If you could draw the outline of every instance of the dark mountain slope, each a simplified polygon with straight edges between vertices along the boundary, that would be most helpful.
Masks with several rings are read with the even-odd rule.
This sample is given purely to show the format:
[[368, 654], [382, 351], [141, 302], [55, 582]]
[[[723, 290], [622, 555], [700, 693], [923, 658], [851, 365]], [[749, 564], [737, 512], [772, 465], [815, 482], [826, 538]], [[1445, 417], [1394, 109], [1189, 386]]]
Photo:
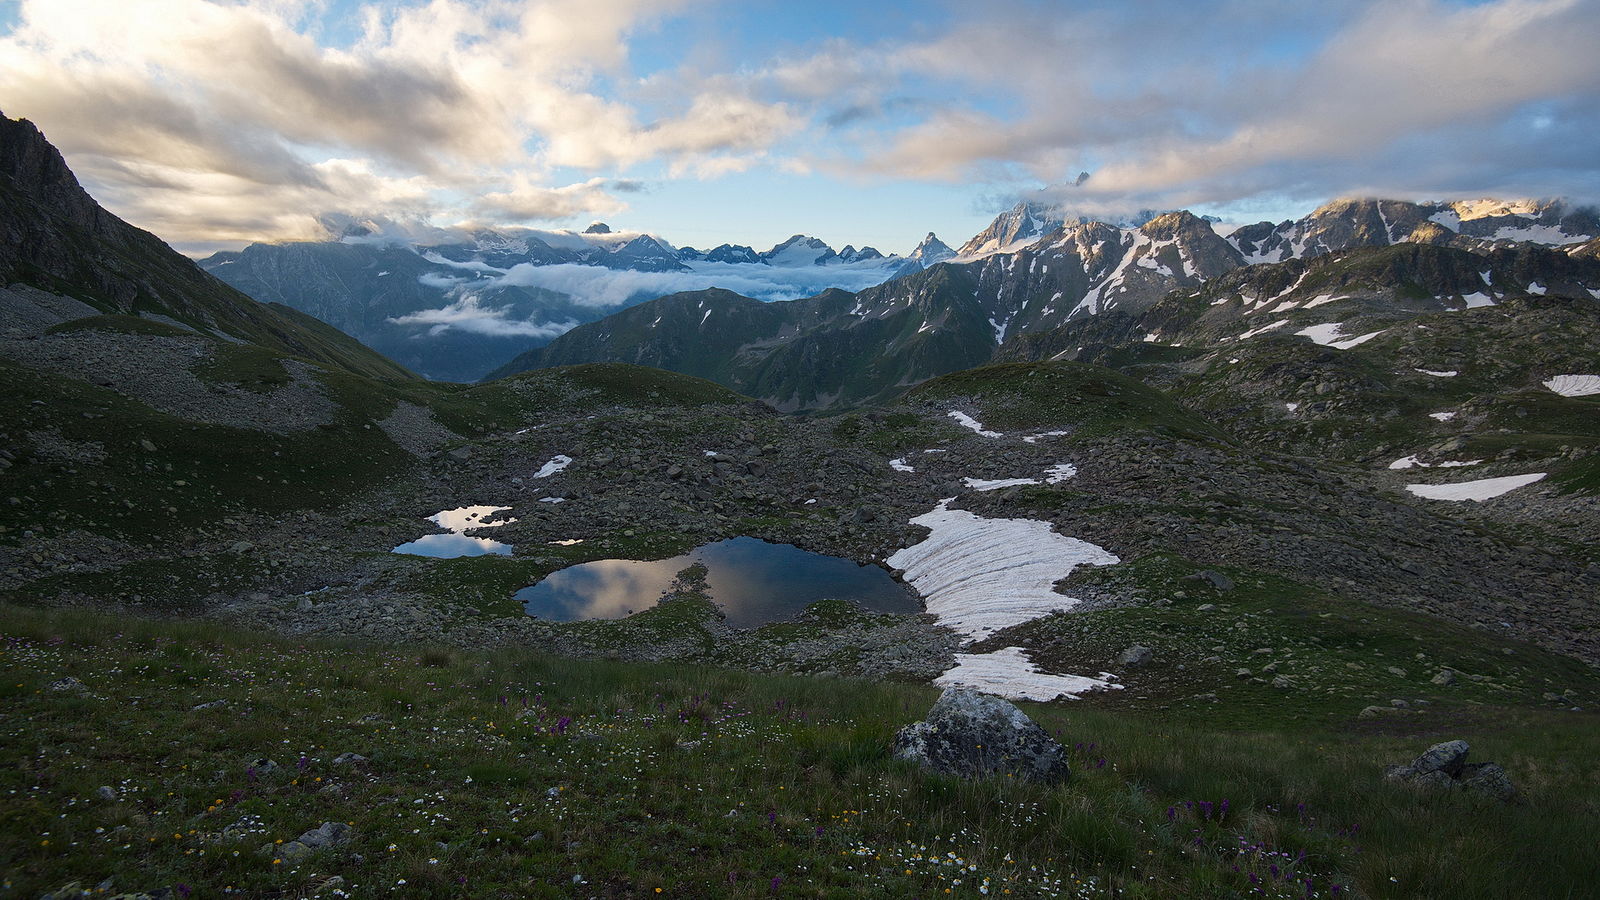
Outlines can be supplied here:
[[153, 235], [125, 223], [99, 206], [82, 188], [58, 152], [30, 121], [0, 118], [0, 284], [23, 284], [81, 300], [106, 313], [165, 317], [202, 332], [223, 335], [346, 370], [381, 378], [411, 378], [403, 368], [340, 334], [278, 306], [260, 304], [209, 275]]

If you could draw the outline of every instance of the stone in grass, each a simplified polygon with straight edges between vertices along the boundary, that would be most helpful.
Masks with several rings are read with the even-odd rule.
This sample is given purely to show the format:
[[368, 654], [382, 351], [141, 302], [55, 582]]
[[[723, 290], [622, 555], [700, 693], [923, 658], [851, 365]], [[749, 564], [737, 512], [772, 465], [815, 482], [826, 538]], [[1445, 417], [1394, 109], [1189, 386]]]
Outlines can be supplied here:
[[1070, 775], [1065, 748], [1010, 702], [963, 688], [948, 688], [935, 703], [924, 720], [901, 729], [894, 741], [894, 755], [939, 773], [969, 778], [1008, 774], [1043, 782], [1065, 781]]
[[332, 762], [336, 765], [352, 765], [367, 762], [367, 757], [351, 752], [345, 752], [336, 757]]
[[1466, 741], [1455, 740], [1434, 745], [1408, 765], [1388, 766], [1385, 771], [1385, 779], [1425, 788], [1447, 790], [1459, 788], [1504, 802], [1514, 802], [1518, 797], [1518, 792], [1501, 766], [1494, 763], [1466, 763], [1470, 748]]
[[1150, 662], [1153, 657], [1153, 652], [1150, 648], [1137, 644], [1128, 648], [1120, 655], [1119, 662], [1126, 667], [1133, 668], [1142, 666]]
[[327, 847], [339, 847], [350, 843], [354, 836], [354, 830], [344, 823], [324, 822], [320, 827], [306, 831], [295, 840], [279, 846], [267, 845], [263, 848], [287, 861], [294, 861], [305, 857], [320, 849]]

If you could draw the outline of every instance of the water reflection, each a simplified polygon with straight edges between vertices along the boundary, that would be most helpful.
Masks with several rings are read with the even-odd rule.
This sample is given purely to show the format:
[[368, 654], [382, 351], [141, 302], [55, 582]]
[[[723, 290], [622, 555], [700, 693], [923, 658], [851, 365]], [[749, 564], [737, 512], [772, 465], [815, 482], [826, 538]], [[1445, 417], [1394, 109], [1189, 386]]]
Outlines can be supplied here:
[[395, 547], [392, 552], [396, 553], [441, 558], [448, 558], [489, 555], [510, 555], [512, 551], [511, 545], [488, 539], [453, 533], [428, 535], [413, 541]]
[[849, 560], [808, 552], [797, 547], [742, 537], [706, 545], [687, 554], [660, 561], [600, 560], [560, 570], [515, 595], [530, 615], [553, 621], [621, 618], [654, 605], [679, 571], [698, 561], [707, 567], [711, 596], [722, 608], [731, 626], [745, 628], [793, 618], [810, 604], [828, 598], [852, 600], [878, 612], [915, 613], [923, 610], [915, 595], [877, 566], [861, 566]]
[[473, 529], [494, 527], [515, 522], [514, 518], [497, 517], [496, 513], [507, 511], [510, 507], [479, 505], [445, 510], [428, 517], [429, 521], [453, 533], [428, 535], [393, 548], [393, 553], [441, 558], [449, 558], [491, 555], [512, 555], [512, 545], [488, 539], [468, 536], [462, 532]]
[[510, 507], [479, 505], [441, 511], [428, 519], [451, 532], [460, 532], [473, 528], [498, 526], [515, 522], [516, 518], [502, 518], [492, 515], [498, 512], [509, 510]]

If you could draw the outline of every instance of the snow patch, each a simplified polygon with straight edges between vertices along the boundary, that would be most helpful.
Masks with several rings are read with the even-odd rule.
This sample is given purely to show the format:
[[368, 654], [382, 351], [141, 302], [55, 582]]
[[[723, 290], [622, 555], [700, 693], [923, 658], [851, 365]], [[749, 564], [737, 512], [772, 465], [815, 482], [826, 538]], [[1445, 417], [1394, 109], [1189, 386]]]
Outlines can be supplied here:
[[1049, 522], [1024, 519], [991, 519], [948, 507], [954, 498], [947, 498], [928, 513], [909, 520], [930, 530], [928, 539], [892, 554], [885, 562], [904, 571], [906, 580], [925, 598], [926, 609], [941, 622], [970, 637], [980, 638], [997, 630], [1077, 605], [1078, 599], [1056, 593], [1052, 586], [1080, 565], [1112, 565], [1121, 561], [1117, 556], [1091, 543], [1054, 533]]
[[1042, 434], [1023, 436], [1022, 441], [1029, 444], [1037, 443], [1041, 439], [1058, 437], [1067, 435], [1070, 432], [1063, 430], [1057, 430], [1041, 433]]
[[537, 478], [547, 478], [566, 469], [574, 460], [569, 456], [558, 454], [543, 465], [539, 471], [532, 477]]
[[1045, 475], [1046, 483], [1053, 484], [1065, 481], [1077, 474], [1075, 466], [1069, 463], [1060, 463], [1047, 468]]
[[1428, 416], [1442, 422], [1447, 422], [1453, 419], [1458, 414], [1453, 411], [1442, 412], [1430, 413]]
[[1002, 433], [985, 430], [981, 423], [964, 413], [957, 411], [951, 411], [947, 415], [956, 420], [958, 424], [969, 429], [982, 436], [990, 438], [1001, 438]]
[[1596, 394], [1600, 394], [1600, 375], [1565, 374], [1555, 376], [1541, 384], [1554, 392], [1567, 397], [1587, 396]]
[[988, 480], [966, 477], [962, 480], [968, 488], [979, 491], [990, 491], [1010, 487], [1024, 485], [1036, 485], [1040, 483], [1038, 479], [1032, 478], [1016, 478]]
[[1345, 337], [1341, 331], [1342, 323], [1329, 323], [1307, 327], [1295, 333], [1307, 337], [1317, 344], [1343, 350], [1349, 349], [1383, 334], [1383, 328], [1378, 331], [1354, 337]]
[[906, 459], [903, 457], [890, 460], [889, 463], [890, 467], [896, 471], [905, 472], [915, 472], [914, 467], [908, 464]]
[[1456, 370], [1440, 371], [1417, 368], [1414, 371], [1435, 377], [1456, 377], [1460, 372]]
[[1463, 295], [1462, 300], [1464, 301], [1466, 309], [1488, 307], [1496, 305], [1494, 299], [1488, 295], [1482, 292], [1475, 292], [1471, 294]]
[[1432, 464], [1421, 461], [1417, 456], [1413, 455], [1395, 460], [1388, 465], [1389, 470], [1397, 470], [1413, 468], [1428, 468], [1437, 467], [1441, 468], [1462, 467], [1477, 465], [1483, 463], [1482, 459], [1462, 461], [1444, 461], [1436, 464]]
[[1500, 496], [1510, 491], [1539, 481], [1546, 477], [1547, 473], [1532, 473], [1523, 475], [1508, 476], [1448, 484], [1412, 484], [1405, 486], [1408, 491], [1422, 498], [1447, 501], [1481, 501]]
[[1283, 319], [1261, 327], [1251, 330], [1239, 335], [1239, 340], [1246, 340], [1253, 337], [1289, 324], [1289, 319]]
[[962, 687], [1014, 700], [1048, 701], [1062, 698], [1077, 699], [1080, 694], [1093, 690], [1120, 689], [1124, 686], [1115, 682], [1116, 675], [1104, 672], [1098, 677], [1048, 674], [1040, 671], [1019, 647], [1010, 647], [985, 654], [955, 654], [956, 666], [935, 679], [934, 684], [941, 687]]

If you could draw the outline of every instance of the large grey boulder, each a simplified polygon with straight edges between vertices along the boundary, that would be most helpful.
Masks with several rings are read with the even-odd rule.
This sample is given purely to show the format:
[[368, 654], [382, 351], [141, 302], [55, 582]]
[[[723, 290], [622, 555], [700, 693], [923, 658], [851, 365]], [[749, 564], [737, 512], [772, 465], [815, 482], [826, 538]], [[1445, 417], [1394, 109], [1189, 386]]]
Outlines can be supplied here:
[[1387, 766], [1384, 775], [1386, 780], [1424, 788], [1446, 790], [1461, 789], [1505, 802], [1515, 802], [1518, 798], [1518, 792], [1501, 766], [1494, 763], [1466, 763], [1470, 748], [1466, 741], [1456, 740], [1434, 745], [1408, 765]]
[[935, 703], [924, 720], [901, 729], [894, 742], [895, 757], [916, 762], [933, 771], [965, 778], [1007, 774], [1043, 782], [1065, 781], [1070, 775], [1065, 748], [1010, 702], [963, 688], [948, 688]]
[[1416, 759], [1410, 766], [1419, 774], [1425, 774], [1437, 771], [1441, 771], [1452, 777], [1459, 777], [1470, 750], [1469, 744], [1463, 740], [1455, 740], [1434, 745]]

